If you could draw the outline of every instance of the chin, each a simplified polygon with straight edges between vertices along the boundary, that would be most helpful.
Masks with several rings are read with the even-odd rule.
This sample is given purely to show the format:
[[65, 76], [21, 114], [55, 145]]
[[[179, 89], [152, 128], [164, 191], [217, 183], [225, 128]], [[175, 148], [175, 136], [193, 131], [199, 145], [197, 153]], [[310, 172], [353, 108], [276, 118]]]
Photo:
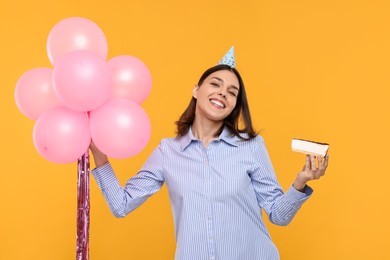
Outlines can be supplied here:
[[210, 115], [209, 120], [216, 122], [214, 123], [219, 123], [224, 121], [224, 119], [229, 115], [227, 115], [222, 117], [220, 116], [211, 116]]

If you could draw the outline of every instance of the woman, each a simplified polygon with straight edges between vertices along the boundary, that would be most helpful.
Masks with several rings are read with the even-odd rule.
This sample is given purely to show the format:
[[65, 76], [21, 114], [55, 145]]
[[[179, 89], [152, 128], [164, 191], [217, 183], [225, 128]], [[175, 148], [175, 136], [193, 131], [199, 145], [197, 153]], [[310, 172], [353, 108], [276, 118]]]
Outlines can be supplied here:
[[[301, 206], [311, 196], [312, 190], [306, 183], [311, 180], [318, 179], [324, 175], [328, 162], [328, 158], [307, 156], [305, 165], [288, 191], [284, 193], [277, 180], [262, 138], [253, 131], [244, 85], [240, 75], [234, 65], [234, 56], [226, 63], [226, 55], [218, 65], [206, 70], [193, 90], [191, 102], [177, 123], [177, 137], [163, 139], [151, 155], [137, 175], [128, 180], [124, 188], [119, 183], [105, 155], [91, 143], [91, 148], [97, 168], [92, 172], [113, 214], [118, 217], [123, 217], [139, 206], [150, 196], [156, 192], [166, 183], [168, 190], [174, 219], [176, 240], [176, 250], [175, 259], [198, 260], [209, 259], [235, 260], [256, 259], [273, 260], [279, 259], [279, 253], [272, 241], [262, 218], [260, 208], [264, 209], [272, 223], [279, 225], [287, 225]], [[243, 129], [239, 129], [238, 124], [242, 118]]]

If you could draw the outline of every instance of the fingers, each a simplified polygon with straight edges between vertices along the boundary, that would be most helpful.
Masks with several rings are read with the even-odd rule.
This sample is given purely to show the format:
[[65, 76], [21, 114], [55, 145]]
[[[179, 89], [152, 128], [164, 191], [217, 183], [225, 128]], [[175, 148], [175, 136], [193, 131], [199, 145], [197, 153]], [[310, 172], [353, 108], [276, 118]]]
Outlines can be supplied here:
[[318, 179], [326, 174], [325, 173], [325, 172], [328, 165], [329, 156], [327, 155], [324, 157], [321, 156], [309, 155], [310, 154], [306, 155], [306, 160], [305, 165], [302, 170], [302, 171], [306, 172], [307, 176], [311, 179]]
[[324, 164], [323, 157], [322, 156], [318, 156], [317, 158], [318, 162], [318, 168], [319, 170], [323, 170], [324, 168]]
[[327, 154], [325, 157], [319, 156], [318, 159], [318, 166], [319, 170], [326, 170], [326, 169], [328, 165], [328, 160], [329, 156]]
[[311, 156], [307, 154], [306, 157], [305, 165], [304, 166], [302, 170], [302, 171], [309, 170], [310, 170], [311, 164], [310, 157]]
[[300, 174], [307, 180], [312, 180], [319, 179], [326, 174], [325, 173], [325, 172], [327, 168], [329, 159], [329, 155], [324, 156], [326, 157], [311, 155], [307, 154], [305, 164]]
[[325, 160], [324, 164], [325, 170], [327, 168], [329, 159], [329, 155], [328, 154], [325, 156]]
[[316, 156], [312, 155], [310, 155], [311, 170], [314, 171], [317, 169], [316, 162]]
[[318, 169], [316, 173], [316, 178], [318, 179], [326, 174], [325, 173], [325, 172], [328, 165], [328, 155], [326, 155], [324, 159], [322, 156], [319, 156], [318, 159]]

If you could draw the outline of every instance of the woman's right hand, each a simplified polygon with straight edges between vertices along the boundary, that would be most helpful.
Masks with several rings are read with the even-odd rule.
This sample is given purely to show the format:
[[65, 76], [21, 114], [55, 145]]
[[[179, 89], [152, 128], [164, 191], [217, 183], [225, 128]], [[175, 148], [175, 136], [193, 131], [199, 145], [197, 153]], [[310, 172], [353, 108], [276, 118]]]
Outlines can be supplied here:
[[108, 158], [107, 155], [100, 151], [93, 142], [92, 139], [89, 147], [93, 155], [94, 160], [96, 168], [100, 167], [101, 166], [108, 162]]

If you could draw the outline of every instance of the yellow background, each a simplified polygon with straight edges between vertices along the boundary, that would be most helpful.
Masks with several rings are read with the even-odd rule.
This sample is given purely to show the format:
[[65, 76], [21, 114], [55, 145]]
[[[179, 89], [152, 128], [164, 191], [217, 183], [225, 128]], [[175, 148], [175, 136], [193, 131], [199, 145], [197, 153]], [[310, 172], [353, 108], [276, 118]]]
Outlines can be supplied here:
[[[145, 150], [133, 158], [112, 161], [118, 176], [123, 184], [142, 164], [161, 138], [174, 135], [174, 122], [189, 102], [192, 88], [204, 70], [218, 62], [231, 45], [235, 45], [237, 65], [245, 81], [254, 124], [264, 137], [279, 180], [285, 191], [289, 186], [304, 163], [304, 155], [291, 152], [290, 145], [293, 136], [331, 143], [330, 164], [325, 178], [311, 184], [315, 192], [288, 227], [277, 227], [267, 222], [273, 239], [280, 251], [282, 259], [318, 260], [329, 259], [390, 259], [389, 247], [390, 225], [389, 119], [390, 53], [390, 5], [388, 1], [371, 0], [263, 1], [70, 1], [60, 0], [12, 1], [1, 0], [0, 5], [0, 112], [1, 118], [0, 153], [1, 167], [0, 180], [0, 259], [75, 259], [77, 164], [61, 165], [50, 163], [38, 155], [32, 143], [32, 131], [34, 123], [19, 112], [13, 98], [16, 81], [23, 73], [34, 67], [51, 67], [46, 54], [46, 41], [49, 31], [59, 21], [70, 16], [81, 16], [96, 22], [105, 33], [109, 44], [109, 58], [123, 54], [136, 56], [146, 63], [153, 75], [153, 90], [143, 105], [152, 122], [152, 136]], [[91, 206], [90, 255], [92, 260], [149, 259], [173, 259], [175, 245], [172, 219], [166, 186], [137, 210], [123, 219], [117, 219], [111, 214], [95, 182], [91, 178]]]

